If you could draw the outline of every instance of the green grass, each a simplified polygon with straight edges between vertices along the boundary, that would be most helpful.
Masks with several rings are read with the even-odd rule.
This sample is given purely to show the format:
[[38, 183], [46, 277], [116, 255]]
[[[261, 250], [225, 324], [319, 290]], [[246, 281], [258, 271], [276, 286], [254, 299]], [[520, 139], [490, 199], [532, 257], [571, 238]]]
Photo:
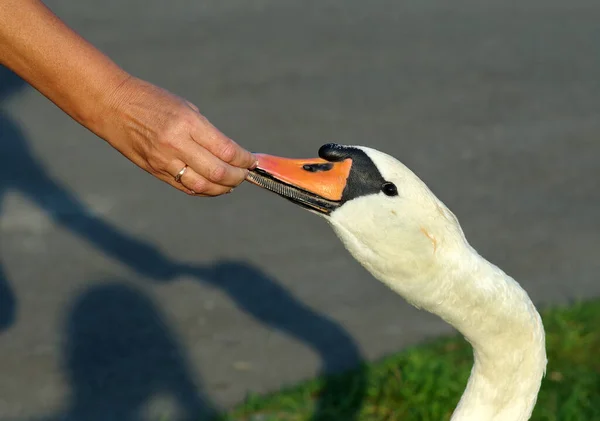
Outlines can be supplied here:
[[[472, 358], [471, 347], [460, 337], [450, 337], [412, 348], [374, 363], [365, 365], [344, 374], [323, 377], [268, 396], [251, 396], [243, 405], [217, 418], [218, 421], [393, 421], [434, 421], [448, 420], [463, 391], [470, 373]], [[541, 421], [600, 421], [600, 299], [564, 308], [549, 309], [542, 312], [547, 336], [548, 367], [532, 420]]]

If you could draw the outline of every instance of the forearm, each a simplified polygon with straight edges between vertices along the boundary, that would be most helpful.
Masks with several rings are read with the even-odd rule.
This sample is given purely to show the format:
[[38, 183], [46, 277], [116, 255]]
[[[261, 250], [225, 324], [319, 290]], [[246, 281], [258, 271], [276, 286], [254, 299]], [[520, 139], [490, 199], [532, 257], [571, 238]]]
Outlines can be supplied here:
[[102, 131], [102, 117], [106, 108], [110, 106], [111, 93], [130, 76], [105, 55], [69, 28], [48, 9], [40, 0], [0, 0], [0, 63], [14, 71], [74, 119], [99, 135]]

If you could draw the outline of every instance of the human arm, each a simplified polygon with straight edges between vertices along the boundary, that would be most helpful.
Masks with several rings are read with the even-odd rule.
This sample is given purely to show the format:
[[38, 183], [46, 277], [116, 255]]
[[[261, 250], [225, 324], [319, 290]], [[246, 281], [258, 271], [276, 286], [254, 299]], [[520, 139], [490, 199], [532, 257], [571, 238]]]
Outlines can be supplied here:
[[[121, 68], [108, 57], [71, 29], [38, 0], [0, 0], [0, 64], [10, 68], [75, 120], [103, 139], [137, 165], [156, 177], [185, 192], [211, 196], [226, 193], [243, 181], [249, 168], [253, 166], [255, 159], [251, 154], [219, 131], [189, 102], [158, 87], [134, 77]], [[174, 178], [185, 165], [190, 165], [178, 184]]]

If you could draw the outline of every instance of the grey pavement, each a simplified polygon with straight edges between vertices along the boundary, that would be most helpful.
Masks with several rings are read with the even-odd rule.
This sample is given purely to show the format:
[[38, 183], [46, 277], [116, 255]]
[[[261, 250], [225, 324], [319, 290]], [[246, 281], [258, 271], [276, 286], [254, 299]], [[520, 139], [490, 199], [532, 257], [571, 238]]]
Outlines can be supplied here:
[[[323, 220], [267, 192], [246, 184], [227, 197], [206, 200], [187, 197], [146, 174], [70, 119], [38, 93], [3, 70], [0, 83], [0, 420], [141, 420], [168, 413], [170, 420], [194, 419], [242, 401], [247, 393], [264, 393], [320, 374], [354, 366], [361, 359], [371, 360], [452, 330], [438, 318], [414, 309], [375, 280], [350, 257]], [[184, 0], [173, 2], [154, 0], [48, 0], [49, 7], [129, 71], [193, 101], [216, 126], [251, 150], [293, 157], [312, 157], [325, 142], [368, 145], [396, 156], [416, 172], [458, 216], [472, 245], [519, 281], [540, 307], [600, 295], [600, 188], [600, 3], [596, 0], [452, 1], [396, 1]]]

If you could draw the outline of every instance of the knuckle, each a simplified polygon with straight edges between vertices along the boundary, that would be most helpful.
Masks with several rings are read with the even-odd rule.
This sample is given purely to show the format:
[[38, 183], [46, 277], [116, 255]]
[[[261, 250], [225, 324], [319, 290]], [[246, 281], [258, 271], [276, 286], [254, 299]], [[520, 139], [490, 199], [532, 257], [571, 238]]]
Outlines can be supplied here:
[[210, 174], [210, 179], [215, 182], [221, 182], [226, 178], [227, 174], [227, 168], [221, 165], [216, 165], [211, 169]]
[[227, 162], [232, 162], [235, 158], [237, 154], [237, 149], [238, 151], [237, 145], [232, 141], [229, 140], [224, 142], [220, 149], [219, 156], [220, 154], [221, 159]]
[[193, 123], [192, 119], [185, 116], [180, 116], [167, 123], [159, 133], [158, 138], [160, 144], [178, 150], [183, 146], [184, 141], [188, 139]]
[[207, 180], [201, 179], [196, 179], [190, 186], [191, 190], [196, 193], [201, 193], [205, 194], [208, 190], [210, 186], [210, 184]]
[[171, 136], [182, 133], [185, 129], [184, 122], [179, 118], [175, 119], [172, 119], [163, 126], [161, 132], [160, 130], [160, 135], [163, 141], [166, 141], [171, 138]]

